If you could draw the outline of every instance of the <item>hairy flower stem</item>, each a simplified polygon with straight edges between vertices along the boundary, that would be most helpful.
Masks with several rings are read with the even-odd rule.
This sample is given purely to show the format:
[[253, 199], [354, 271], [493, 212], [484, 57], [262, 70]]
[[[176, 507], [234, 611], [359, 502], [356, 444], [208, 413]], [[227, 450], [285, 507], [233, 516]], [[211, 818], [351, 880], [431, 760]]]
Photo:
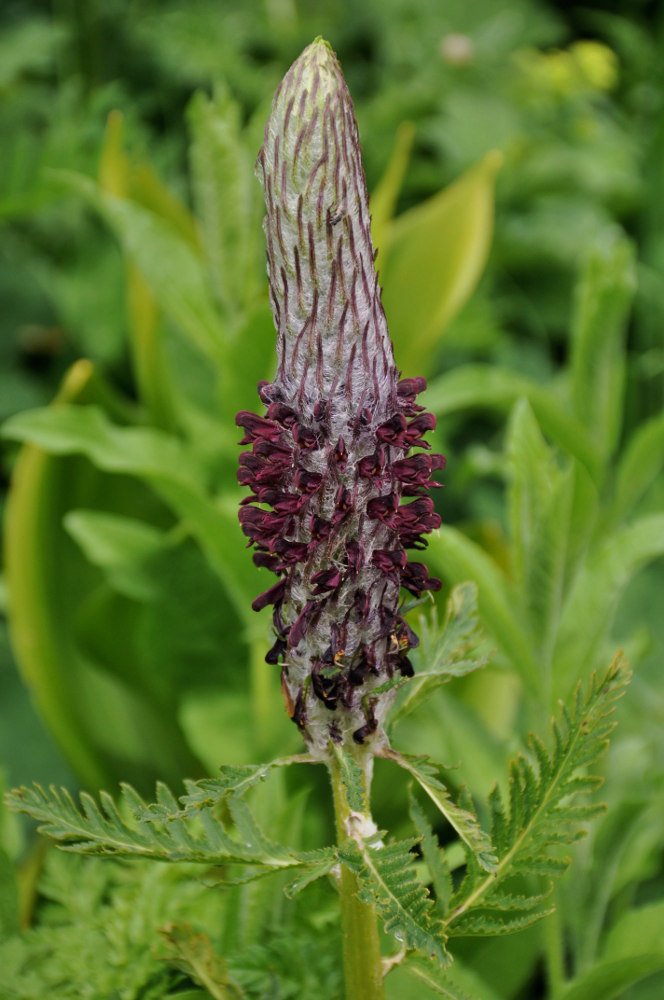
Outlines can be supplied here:
[[[385, 993], [376, 912], [372, 906], [361, 901], [358, 897], [358, 882], [355, 874], [342, 864], [339, 885], [341, 916], [343, 958], [346, 1000], [385, 1000]], [[329, 763], [333, 794], [337, 839], [339, 844], [348, 839], [352, 813], [348, 803], [339, 765], [336, 759], [332, 758]], [[363, 769], [365, 799], [362, 812], [366, 821], [371, 824], [370, 799], [370, 787], [373, 759], [368, 753], [357, 762]]]

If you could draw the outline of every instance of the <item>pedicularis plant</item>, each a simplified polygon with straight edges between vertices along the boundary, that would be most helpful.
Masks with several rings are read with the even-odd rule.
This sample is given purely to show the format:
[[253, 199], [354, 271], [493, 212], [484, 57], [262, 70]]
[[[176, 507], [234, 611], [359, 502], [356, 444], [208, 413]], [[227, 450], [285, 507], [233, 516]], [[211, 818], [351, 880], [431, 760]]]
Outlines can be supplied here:
[[[126, 785], [120, 807], [104, 792], [99, 805], [83, 793], [80, 810], [66, 791], [24, 788], [9, 795], [10, 805], [35, 817], [64, 848], [78, 852], [196, 863], [216, 870], [215, 883], [236, 883], [285, 872], [294, 874], [285, 891], [289, 898], [319, 878], [329, 878], [339, 894], [347, 1000], [376, 1000], [385, 996], [385, 975], [398, 964], [444, 997], [459, 997], [450, 974], [455, 938], [515, 932], [550, 913], [551, 880], [569, 864], [559, 846], [579, 838], [580, 823], [602, 810], [601, 804], [578, 802], [601, 782], [587, 770], [606, 748], [612, 709], [628, 678], [620, 656], [553, 724], [553, 748], [531, 735], [526, 751], [511, 763], [503, 793], [497, 784], [489, 799], [484, 829], [467, 794], [455, 803], [431, 760], [396, 752], [389, 743], [389, 721], [415, 710], [435, 687], [485, 664], [476, 618], [474, 584], [461, 584], [452, 591], [442, 628], [420, 616], [421, 645], [405, 615], [441, 585], [422, 562], [408, 560], [408, 551], [426, 548], [426, 535], [441, 525], [429, 494], [445, 461], [424, 440], [436, 420], [415, 402], [425, 379], [410, 375], [400, 379], [381, 304], [364, 175], [353, 106], [337, 60], [327, 43], [318, 39], [296, 60], [276, 93], [256, 169], [265, 193], [268, 272], [279, 359], [273, 382], [258, 384], [264, 413], [239, 412], [236, 422], [245, 430], [238, 479], [252, 491], [241, 501], [240, 520], [257, 565], [275, 573], [278, 580], [253, 602], [256, 612], [272, 604], [275, 638], [265, 660], [280, 665], [285, 708], [301, 733], [308, 752], [257, 766], [222, 767], [219, 777], [188, 782], [179, 800], [162, 784], [152, 805]], [[292, 764], [319, 764], [330, 770], [336, 822], [337, 844], [302, 851], [277, 842], [255, 821], [250, 792], [275, 769]], [[369, 799], [374, 758], [385, 758], [407, 771], [453, 830], [443, 850], [419, 800], [411, 797], [412, 836], [394, 841], [374, 823]], [[244, 996], [226, 965], [214, 996]], [[380, 942], [378, 918], [392, 943]]]

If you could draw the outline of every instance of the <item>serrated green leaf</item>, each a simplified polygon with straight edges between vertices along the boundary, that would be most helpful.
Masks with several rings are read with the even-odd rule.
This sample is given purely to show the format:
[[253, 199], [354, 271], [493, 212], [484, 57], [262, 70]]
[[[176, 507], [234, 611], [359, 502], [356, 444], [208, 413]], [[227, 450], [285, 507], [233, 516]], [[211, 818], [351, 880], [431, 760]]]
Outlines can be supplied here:
[[[491, 933], [498, 933], [498, 924], [516, 930], [517, 925], [496, 917], [488, 921], [486, 906], [494, 898], [499, 911], [504, 897], [503, 879], [518, 874], [556, 876], [567, 867], [568, 860], [560, 858], [554, 851], [558, 844], [571, 842], [581, 836], [579, 822], [595, 815], [602, 807], [595, 804], [579, 805], [571, 796], [591, 789], [595, 784], [577, 782], [579, 769], [594, 762], [606, 749], [608, 737], [615, 723], [611, 716], [629, 678], [629, 670], [618, 655], [602, 678], [592, 677], [587, 694], [583, 697], [579, 687], [575, 695], [573, 708], [562, 710], [562, 721], [552, 725], [554, 748], [546, 761], [546, 752], [539, 741], [531, 740], [532, 762], [520, 755], [509, 764], [509, 801], [506, 806], [497, 786], [492, 792], [489, 801], [498, 863], [489, 877], [469, 865], [466, 876], [451, 903], [445, 927], [453, 933], [480, 932], [480, 928], [492, 927]], [[529, 901], [521, 904], [522, 909], [538, 909], [542, 900], [532, 893]]]
[[334, 752], [349, 809], [358, 813], [364, 812], [366, 805], [366, 790], [363, 771], [350, 754], [341, 751], [335, 745]]
[[572, 326], [571, 383], [573, 405], [578, 419], [593, 433], [601, 457], [608, 457], [616, 446], [621, 427], [625, 356], [624, 343], [626, 320], [636, 284], [633, 245], [616, 233], [603, 233], [592, 247], [576, 292], [576, 306]]
[[581, 666], [595, 665], [601, 655], [618, 599], [637, 571], [646, 563], [664, 553], [664, 514], [653, 514], [644, 517], [609, 536], [587, 561], [566, 598], [553, 660], [554, 695], [565, 699], [575, 682]]
[[209, 808], [223, 801], [229, 796], [242, 796], [247, 791], [267, 778], [273, 769], [297, 763], [312, 763], [314, 759], [305, 754], [282, 758], [278, 758], [266, 764], [254, 765], [224, 765], [219, 768], [221, 773], [218, 777], [202, 779], [195, 781], [185, 780], [186, 794], [179, 799], [185, 808], [180, 815], [193, 815], [202, 808]]
[[207, 935], [193, 931], [189, 925], [170, 923], [159, 931], [167, 946], [169, 954], [167, 960], [173, 966], [192, 978], [196, 983], [205, 988], [215, 1000], [242, 1000], [246, 995], [240, 985], [230, 976], [226, 962], [214, 952], [211, 941]]
[[443, 625], [438, 625], [435, 609], [430, 619], [421, 614], [418, 621], [418, 633], [421, 642], [415, 654], [417, 669], [414, 677], [404, 679], [409, 683], [406, 694], [390, 717], [390, 725], [394, 726], [423, 703], [436, 688], [454, 677], [463, 676], [484, 666], [489, 658], [477, 649], [482, 637], [477, 610], [477, 586], [471, 582], [464, 582], [454, 587], [448, 599]]
[[476, 816], [467, 809], [462, 808], [453, 802], [447, 789], [437, 776], [438, 766], [433, 764], [426, 758], [419, 758], [389, 750], [383, 755], [394, 761], [410, 773], [438, 808], [472, 852], [480, 866], [486, 871], [491, 872], [495, 869], [497, 862], [489, 837], [481, 828]]
[[481, 912], [475, 911], [458, 919], [455, 924], [455, 936], [470, 937], [481, 937], [496, 936], [514, 933], [523, 930], [554, 912], [554, 906], [541, 910], [527, 913], [522, 916], [508, 917], [499, 917], [493, 916], [485, 910]]
[[430, 874], [433, 887], [435, 893], [437, 910], [444, 913], [453, 892], [452, 878], [448, 867], [444, 850], [440, 848], [433, 831], [421, 807], [411, 792], [409, 796], [409, 813], [419, 837], [422, 855]]
[[335, 852], [319, 861], [312, 861], [308, 863], [303, 863], [299, 869], [297, 877], [287, 884], [283, 890], [284, 894], [288, 899], [292, 899], [313, 882], [320, 878], [330, 874], [334, 868], [339, 863]]
[[420, 950], [443, 965], [450, 962], [445, 947], [445, 938], [441, 933], [441, 922], [435, 915], [432, 901], [425, 887], [416, 881], [413, 865], [412, 842], [404, 841], [382, 847], [370, 847], [358, 836], [354, 841], [347, 841], [339, 847], [339, 859], [358, 876], [360, 899], [376, 907], [388, 933], [394, 934], [406, 947]]
[[528, 637], [521, 625], [516, 609], [518, 604], [513, 587], [497, 565], [482, 548], [450, 525], [443, 525], [429, 540], [427, 557], [433, 570], [453, 586], [471, 579], [477, 584], [479, 606], [482, 622], [513, 663], [524, 681], [534, 690], [539, 690], [539, 670], [530, 648]]
[[570, 857], [563, 858], [552, 856], [520, 854], [518, 858], [510, 864], [514, 874], [531, 875], [537, 875], [547, 877], [557, 877], [563, 874], [570, 866]]
[[293, 854], [291, 850], [279, 844], [265, 835], [258, 825], [247, 803], [242, 798], [235, 796], [230, 796], [227, 801], [228, 807], [236, 830], [244, 846], [257, 853], [263, 858], [265, 863], [279, 866], [292, 860]]
[[[81, 809], [65, 789], [58, 791], [52, 787], [47, 791], [35, 784], [32, 788], [16, 789], [6, 796], [10, 808], [30, 815], [40, 823], [39, 830], [58, 841], [61, 848], [75, 853], [150, 858], [163, 861], [188, 861], [208, 866], [225, 863], [269, 865], [282, 869], [297, 866], [312, 859], [290, 850], [266, 838], [247, 810], [235, 799], [235, 817], [242, 827], [247, 839], [242, 842], [230, 836], [209, 809], [201, 809], [195, 819], [181, 818], [179, 812], [172, 816], [172, 798], [162, 790], [160, 803], [146, 804], [134, 789], [127, 785], [122, 786], [122, 795], [131, 816], [124, 818], [108, 794], [101, 795], [102, 810], [87, 793], [81, 793]], [[320, 860], [320, 855], [316, 854], [313, 860]]]

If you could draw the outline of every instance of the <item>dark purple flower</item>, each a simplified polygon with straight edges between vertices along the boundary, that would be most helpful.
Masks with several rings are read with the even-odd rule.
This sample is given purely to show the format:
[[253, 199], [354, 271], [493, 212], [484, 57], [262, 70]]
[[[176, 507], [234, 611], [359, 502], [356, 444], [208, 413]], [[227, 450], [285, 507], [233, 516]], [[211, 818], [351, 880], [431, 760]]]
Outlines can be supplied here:
[[425, 535], [441, 523], [427, 492], [435, 485], [431, 473], [444, 467], [442, 455], [409, 452], [412, 447], [430, 449], [423, 436], [435, 427], [435, 418], [415, 401], [427, 384], [422, 377], [399, 379], [381, 302], [370, 230], [369, 206], [353, 107], [338, 63], [328, 44], [317, 39], [293, 65], [277, 90], [257, 165], [267, 208], [265, 223], [270, 297], [277, 334], [278, 367], [274, 382], [258, 384], [265, 416], [242, 412], [236, 417], [252, 450], [241, 453], [238, 480], [251, 491], [239, 509], [242, 529], [256, 549], [254, 563], [277, 574], [278, 582], [253, 601], [255, 610], [272, 603], [276, 640], [265, 658], [282, 664], [282, 688], [287, 709], [315, 756], [327, 757], [330, 741], [347, 746], [383, 743], [383, 720], [394, 693], [373, 693], [394, 675], [411, 676], [413, 669], [407, 654], [419, 641], [399, 612], [402, 589], [416, 595], [441, 587], [422, 562], [409, 563], [406, 549], [426, 546]]

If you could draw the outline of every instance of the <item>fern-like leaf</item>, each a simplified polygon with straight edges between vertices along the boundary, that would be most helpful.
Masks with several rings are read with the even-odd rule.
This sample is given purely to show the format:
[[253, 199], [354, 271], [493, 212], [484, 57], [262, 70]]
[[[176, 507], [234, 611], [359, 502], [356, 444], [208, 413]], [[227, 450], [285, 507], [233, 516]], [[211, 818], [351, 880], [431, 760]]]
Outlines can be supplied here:
[[439, 846], [433, 830], [427, 820], [423, 810], [411, 791], [409, 809], [410, 816], [420, 839], [420, 847], [424, 861], [431, 875], [431, 880], [435, 895], [438, 912], [446, 912], [448, 904], [453, 892], [453, 884], [445, 853]]
[[[273, 769], [299, 763], [312, 763], [314, 759], [305, 753], [284, 758], [279, 758], [264, 764], [256, 765], [224, 765], [220, 767], [220, 775], [212, 778], [206, 778], [196, 781], [185, 779], [186, 794], [179, 799], [184, 807], [183, 812], [187, 815], [193, 815], [202, 808], [209, 808], [222, 802], [230, 795], [238, 797], [244, 795], [247, 791], [267, 778]], [[176, 803], [176, 809], [181, 809]]]
[[80, 809], [65, 788], [59, 791], [52, 787], [47, 791], [36, 785], [10, 792], [6, 800], [12, 809], [29, 814], [40, 823], [39, 830], [55, 839], [63, 850], [89, 855], [139, 856], [164, 861], [189, 861], [209, 866], [234, 864], [257, 865], [262, 871], [335, 864], [334, 848], [302, 853], [294, 851], [267, 838], [255, 820], [247, 804], [233, 795], [228, 802], [238, 839], [230, 835], [209, 807], [199, 809], [195, 817], [186, 817], [169, 789], [159, 785], [157, 803], [147, 804], [129, 785], [122, 785], [125, 816], [107, 792], [100, 793], [100, 806], [86, 792], [80, 795]]
[[[538, 738], [531, 736], [528, 741], [528, 756], [521, 755], [510, 763], [507, 802], [496, 787], [488, 798], [492, 821], [492, 842], [499, 858], [495, 871], [488, 877], [480, 871], [473, 855], [469, 855], [465, 877], [452, 901], [443, 927], [449, 935], [491, 934], [506, 933], [526, 926], [550, 912], [546, 904], [547, 893], [519, 894], [532, 876], [555, 877], [565, 870], [570, 861], [557, 853], [558, 845], [571, 843], [585, 835], [580, 825], [604, 810], [600, 804], [576, 802], [578, 795], [593, 792], [602, 781], [597, 777], [579, 771], [592, 764], [605, 752], [615, 722], [611, 717], [629, 679], [629, 670], [619, 654], [601, 680], [593, 675], [586, 697], [577, 689], [572, 710], [562, 707], [561, 720], [552, 724], [553, 749], [549, 752]], [[509, 888], [516, 882], [518, 889], [516, 896]]]
[[469, 801], [463, 806], [453, 801], [448, 790], [438, 777], [439, 767], [425, 757], [416, 757], [404, 754], [388, 749], [383, 754], [386, 758], [393, 760], [412, 775], [456, 831], [461, 839], [474, 855], [480, 867], [487, 872], [495, 871], [497, 859], [488, 834], [482, 829]]
[[434, 689], [448, 682], [453, 678], [465, 675], [484, 666], [489, 658], [482, 648], [482, 637], [477, 606], [477, 585], [471, 582], [465, 582], [454, 587], [449, 597], [442, 626], [438, 624], [435, 609], [431, 616], [419, 615], [417, 630], [420, 637], [420, 646], [415, 654], [416, 672], [413, 678], [407, 679], [408, 685], [406, 695], [390, 717], [390, 725], [394, 726], [423, 703]]
[[362, 769], [350, 754], [342, 752], [337, 746], [333, 746], [332, 751], [335, 757], [348, 806], [353, 812], [362, 813], [366, 806], [366, 788]]
[[348, 840], [338, 848], [340, 860], [357, 875], [359, 884], [359, 898], [368, 904], [375, 905], [384, 923], [386, 931], [393, 934], [407, 948], [420, 950], [443, 965], [450, 960], [445, 948], [446, 939], [442, 932], [442, 923], [435, 913], [432, 901], [426, 888], [417, 881], [413, 865], [416, 856], [411, 852], [413, 841], [402, 841], [385, 846], [373, 846], [359, 836]]
[[187, 924], [169, 923], [159, 931], [168, 949], [167, 961], [174, 967], [189, 976], [199, 985], [203, 987], [214, 1000], [242, 1000], [247, 997], [245, 992], [229, 973], [227, 965], [224, 959], [215, 954], [209, 936], [196, 932]]

